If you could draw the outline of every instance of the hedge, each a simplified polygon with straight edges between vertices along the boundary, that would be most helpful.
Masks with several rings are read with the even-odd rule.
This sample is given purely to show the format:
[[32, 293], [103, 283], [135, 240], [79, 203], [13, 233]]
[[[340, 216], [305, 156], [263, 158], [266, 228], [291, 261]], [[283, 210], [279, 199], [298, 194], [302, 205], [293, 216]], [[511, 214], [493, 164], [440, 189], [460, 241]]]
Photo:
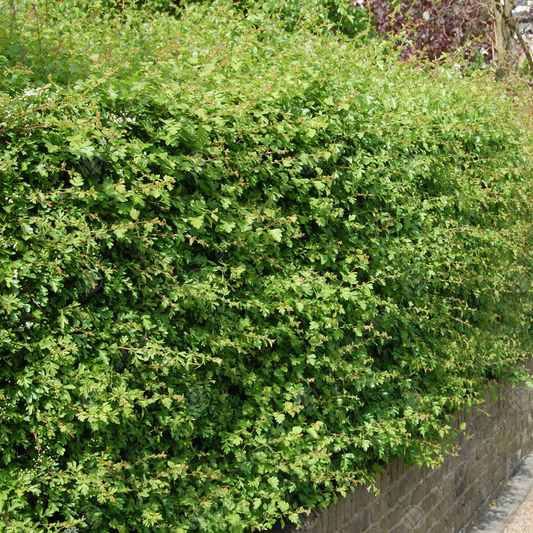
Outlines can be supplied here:
[[66, 1], [46, 2], [2, 14], [2, 69], [0, 256], [0, 413], [0, 522], [5, 532], [113, 531], [240, 532], [266, 529], [278, 519], [297, 523], [316, 506], [324, 506], [359, 483], [369, 482], [390, 458], [436, 466], [453, 445], [452, 412], [480, 403], [494, 380], [528, 381], [516, 364], [531, 348], [531, 120], [521, 103], [528, 92], [493, 82], [488, 72], [464, 74], [452, 64], [439, 67], [401, 63], [386, 42], [354, 42], [341, 35], [304, 24], [285, 32], [285, 23], [258, 7], [245, 13], [224, 1], [184, 8], [178, 18], [128, 9], [112, 13]]

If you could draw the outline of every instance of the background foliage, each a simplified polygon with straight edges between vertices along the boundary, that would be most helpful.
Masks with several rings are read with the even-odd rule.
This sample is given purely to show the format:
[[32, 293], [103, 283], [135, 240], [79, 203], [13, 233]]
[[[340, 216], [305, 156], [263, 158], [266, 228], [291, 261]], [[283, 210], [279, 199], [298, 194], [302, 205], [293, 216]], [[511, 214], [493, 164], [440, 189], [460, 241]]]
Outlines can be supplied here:
[[520, 87], [504, 87], [480, 72], [462, 77], [454, 67], [402, 64], [387, 43], [354, 41], [327, 29], [310, 9], [288, 33], [285, 19], [260, 6], [244, 10], [224, 2], [184, 7], [176, 18], [163, 13], [52, 1], [40, 4], [7, 4], [2, 7], [1, 145], [0, 306], [0, 442], [3, 453], [0, 474], [0, 520], [6, 532], [84, 530], [112, 531], [239, 532], [265, 528], [282, 516], [292, 521], [358, 483], [369, 481], [381, 464], [394, 457], [421, 464], [437, 464], [454, 434], [449, 424], [453, 411], [479, 402], [493, 379], [525, 380], [514, 365], [530, 349], [531, 123]]
[[402, 49], [400, 57], [407, 59], [413, 56], [423, 55], [432, 60], [439, 60], [444, 56], [460, 54], [478, 68], [491, 62], [494, 58], [494, 48], [495, 28], [493, 0], [352, 0], [353, 5], [367, 10], [377, 33], [383, 35], [394, 35], [402, 37]]

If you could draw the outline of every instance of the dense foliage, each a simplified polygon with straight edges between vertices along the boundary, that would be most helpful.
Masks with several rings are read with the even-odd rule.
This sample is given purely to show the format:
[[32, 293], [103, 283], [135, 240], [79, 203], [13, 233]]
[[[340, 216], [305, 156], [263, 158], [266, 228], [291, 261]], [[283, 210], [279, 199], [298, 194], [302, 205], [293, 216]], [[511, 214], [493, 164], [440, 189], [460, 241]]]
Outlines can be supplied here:
[[370, 477], [379, 466], [394, 456], [422, 464], [438, 463], [453, 433], [448, 422], [453, 411], [479, 402], [492, 379], [523, 379], [513, 365], [530, 347], [531, 138], [525, 126], [529, 117], [516, 111], [520, 96], [482, 75], [462, 78], [454, 68], [431, 69], [402, 64], [384, 43], [358, 45], [329, 31], [309, 30], [303, 22], [287, 33], [286, 23], [258, 8], [244, 12], [222, 2], [185, 9], [178, 18], [125, 9], [119, 13], [50, 1], [2, 11], [0, 206], [0, 415], [0, 522], [5, 532], [100, 531], [242, 532], [266, 527], [282, 516], [290, 520]]

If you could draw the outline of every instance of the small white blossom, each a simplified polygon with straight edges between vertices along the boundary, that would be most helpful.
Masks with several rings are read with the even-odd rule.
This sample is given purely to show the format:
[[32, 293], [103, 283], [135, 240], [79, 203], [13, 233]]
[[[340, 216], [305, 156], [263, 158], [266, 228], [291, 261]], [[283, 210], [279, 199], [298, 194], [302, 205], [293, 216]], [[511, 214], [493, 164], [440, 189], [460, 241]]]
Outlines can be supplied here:
[[23, 95], [24, 97], [33, 96], [37, 96], [42, 90], [42, 88], [33, 89], [31, 88], [27, 88], [26, 90], [25, 88]]

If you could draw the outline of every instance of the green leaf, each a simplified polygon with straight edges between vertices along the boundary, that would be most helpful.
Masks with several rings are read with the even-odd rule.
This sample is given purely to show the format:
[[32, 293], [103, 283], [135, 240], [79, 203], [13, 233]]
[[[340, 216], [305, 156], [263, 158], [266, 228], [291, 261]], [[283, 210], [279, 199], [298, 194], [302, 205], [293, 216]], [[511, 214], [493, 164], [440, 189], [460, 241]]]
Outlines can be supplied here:
[[75, 187], [79, 187], [83, 186], [84, 182], [83, 178], [82, 177], [78, 175], [74, 175], [73, 177], [69, 179], [70, 183]]
[[271, 235], [276, 242], [281, 242], [282, 238], [282, 230], [280, 229], [269, 229], [268, 231], [270, 235]]

